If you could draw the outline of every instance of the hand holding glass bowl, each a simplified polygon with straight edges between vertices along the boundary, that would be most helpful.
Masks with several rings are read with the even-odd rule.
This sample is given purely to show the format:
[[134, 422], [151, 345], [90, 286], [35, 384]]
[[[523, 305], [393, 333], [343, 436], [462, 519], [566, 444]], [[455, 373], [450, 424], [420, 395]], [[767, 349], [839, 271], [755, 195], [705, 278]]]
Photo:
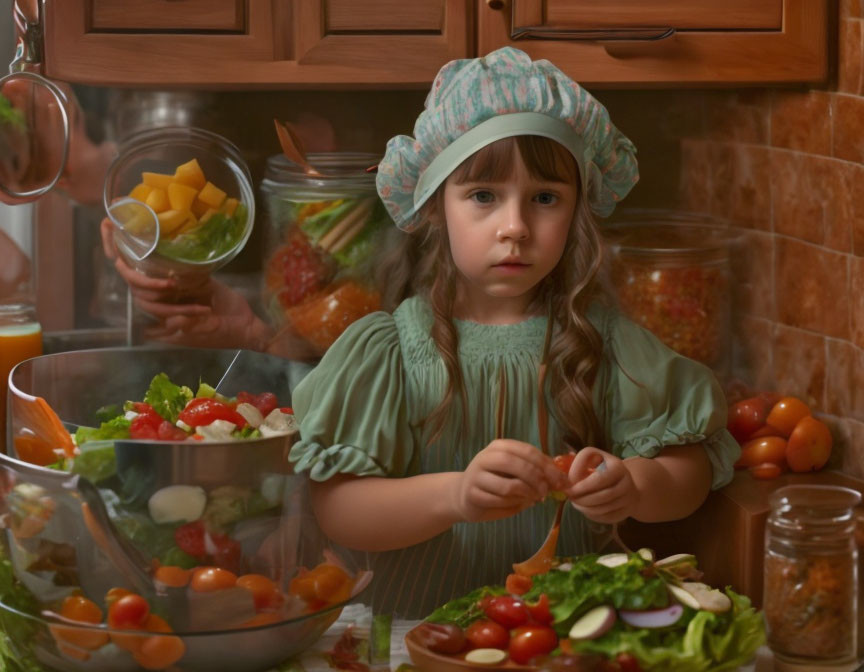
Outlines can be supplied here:
[[178, 288], [178, 300], [182, 298], [183, 288], [200, 286], [206, 282], [210, 273], [226, 264], [238, 254], [250, 236], [254, 219], [254, 199], [250, 173], [237, 148], [221, 136], [199, 129], [183, 127], [170, 127], [149, 130], [135, 135], [122, 145], [106, 176], [104, 191], [104, 205], [113, 226], [113, 241], [119, 255], [129, 267], [147, 276], [174, 279]]

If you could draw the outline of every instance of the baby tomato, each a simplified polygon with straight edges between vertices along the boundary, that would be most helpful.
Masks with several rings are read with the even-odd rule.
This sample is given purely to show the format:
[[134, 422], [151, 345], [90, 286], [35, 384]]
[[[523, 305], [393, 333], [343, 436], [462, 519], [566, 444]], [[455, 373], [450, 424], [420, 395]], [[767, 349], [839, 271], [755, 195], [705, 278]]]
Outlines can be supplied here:
[[791, 470], [797, 472], [803, 472], [821, 469], [829, 459], [833, 442], [830, 431], [825, 424], [808, 415], [800, 420], [790, 435], [786, 452], [786, 460]]
[[169, 587], [185, 587], [190, 582], [192, 571], [175, 566], [163, 565], [156, 570], [154, 577], [156, 581]]
[[811, 415], [810, 408], [802, 401], [794, 397], [789, 396], [781, 399], [772, 407], [766, 418], [766, 423], [777, 429], [783, 437], [789, 437], [795, 427], [801, 419]]
[[284, 602], [284, 598], [281, 592], [275, 583], [266, 576], [254, 574], [248, 574], [238, 578], [235, 584], [239, 587], [247, 590], [253, 594], [254, 601], [256, 610], [275, 610], [282, 606]]
[[775, 463], [763, 463], [750, 467], [750, 472], [753, 477], [760, 480], [770, 480], [779, 477], [783, 472], [783, 468], [779, 465]]
[[573, 452], [568, 454], [556, 455], [553, 459], [553, 465], [565, 474], [569, 474], [570, 468], [576, 456]]
[[115, 629], [137, 629], [143, 626], [149, 615], [150, 611], [148, 602], [141, 596], [134, 594], [130, 594], [122, 597], [110, 606], [108, 612], [108, 626]]
[[547, 654], [558, 646], [558, 637], [554, 630], [547, 625], [525, 625], [514, 630], [509, 644], [508, 650], [511, 660], [522, 665], [529, 663], [533, 658]]
[[524, 601], [507, 595], [493, 597], [485, 608], [485, 612], [486, 616], [508, 629], [511, 629], [523, 625], [528, 621], [530, 615]]
[[757, 396], [737, 402], [730, 407], [728, 412], [727, 429], [739, 443], [745, 440], [765, 423], [768, 412], [768, 405], [763, 397]]
[[773, 463], [779, 465], [784, 464], [786, 458], [787, 442], [785, 438], [774, 436], [769, 436], [750, 440], [744, 443], [741, 450], [741, 456], [736, 464], [738, 468], [747, 468], [766, 463]]
[[[58, 643], [65, 642], [81, 649], [94, 650], [99, 648], [108, 642], [109, 638], [106, 632], [91, 628], [80, 628], [64, 625], [50, 625], [50, 632]], [[102, 611], [96, 604], [82, 596], [67, 596], [62, 604], [60, 614], [67, 619], [93, 625], [101, 623], [102, 617]]]
[[234, 587], [237, 582], [237, 576], [230, 571], [215, 567], [199, 567], [193, 572], [190, 584], [192, 590], [198, 592], [213, 592]]
[[150, 670], [159, 670], [169, 667], [181, 659], [185, 653], [185, 645], [179, 637], [168, 635], [158, 635], [146, 638], [138, 651], [133, 654], [136, 661], [141, 667]]
[[486, 619], [481, 619], [469, 625], [465, 632], [465, 636], [472, 648], [492, 648], [506, 650], [508, 647], [510, 637], [507, 629], [500, 624], [494, 621]]

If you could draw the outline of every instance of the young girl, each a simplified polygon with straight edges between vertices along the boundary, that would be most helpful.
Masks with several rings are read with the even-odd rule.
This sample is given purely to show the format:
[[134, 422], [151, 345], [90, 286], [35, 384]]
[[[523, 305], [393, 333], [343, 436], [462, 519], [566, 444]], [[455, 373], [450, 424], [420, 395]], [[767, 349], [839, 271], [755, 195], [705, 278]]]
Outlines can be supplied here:
[[[420, 619], [446, 601], [483, 585], [502, 583], [514, 563], [528, 558], [541, 546], [553, 517], [555, 502], [545, 496], [552, 490], [564, 490], [571, 502], [561, 528], [559, 554], [576, 554], [592, 550], [588, 522], [613, 523], [632, 517], [644, 521], [672, 520], [692, 513], [709, 491], [729, 482], [739, 447], [725, 429], [726, 408], [721, 391], [708, 369], [678, 355], [598, 300], [596, 286], [602, 246], [590, 211], [607, 216], [638, 179], [633, 145], [610, 122], [605, 108], [555, 67], [508, 47], [482, 58], [450, 62], [439, 73], [415, 126], [415, 137], [392, 138], [378, 172], [378, 190], [405, 240], [388, 288], [392, 299], [401, 301], [393, 313], [377, 312], [351, 325], [297, 389], [292, 400], [302, 435], [289, 456], [298, 471], [310, 471], [314, 511], [325, 532], [339, 544], [372, 552], [374, 608]], [[549, 408], [548, 447], [551, 454], [579, 451], [567, 477], [541, 449], [540, 406]], [[547, 371], [540, 401], [537, 382], [542, 363]]]

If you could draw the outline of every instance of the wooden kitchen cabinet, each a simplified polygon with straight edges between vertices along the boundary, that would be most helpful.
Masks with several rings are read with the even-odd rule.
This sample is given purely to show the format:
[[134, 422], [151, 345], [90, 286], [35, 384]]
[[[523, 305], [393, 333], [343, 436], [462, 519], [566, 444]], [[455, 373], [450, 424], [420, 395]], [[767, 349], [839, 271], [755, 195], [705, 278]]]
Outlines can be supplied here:
[[536, 58], [549, 59], [577, 81], [591, 87], [739, 84], [778, 82], [824, 82], [828, 72], [828, 16], [829, 0], [612, 0], [599, 3], [593, 0], [478, 0], [478, 51], [482, 54], [506, 45], [518, 47]]
[[126, 86], [195, 86], [210, 88], [235, 88], [359, 86], [427, 86], [443, 63], [473, 54], [473, 5], [465, 0], [230, 0], [64, 0], [45, 3], [45, 71], [49, 77], [79, 83]]
[[486, 53], [505, 45], [513, 45], [538, 58], [547, 58], [589, 87], [628, 87], [742, 84], [825, 81], [828, 69], [828, 18], [829, 0], [613, 0], [391, 0], [93, 0], [65, 0], [46, 3], [46, 74], [61, 80], [98, 85], [223, 88], [427, 87], [445, 61]]

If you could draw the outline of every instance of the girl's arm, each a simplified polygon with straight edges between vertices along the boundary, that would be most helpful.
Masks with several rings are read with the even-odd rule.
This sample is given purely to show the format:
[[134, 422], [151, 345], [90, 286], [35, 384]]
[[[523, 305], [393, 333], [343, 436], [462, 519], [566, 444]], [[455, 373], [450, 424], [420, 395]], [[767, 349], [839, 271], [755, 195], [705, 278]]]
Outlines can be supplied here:
[[458, 522], [477, 522], [509, 517], [543, 499], [550, 489], [564, 489], [567, 477], [555, 467], [552, 459], [530, 444], [508, 439], [496, 439], [475, 455], [464, 472], [433, 473], [401, 478], [361, 477], [340, 475], [320, 483], [312, 482], [311, 497], [316, 517], [326, 535], [341, 545], [359, 550], [382, 551], [408, 547], [443, 533]]
[[[572, 485], [567, 492], [573, 505], [591, 519], [602, 523], [614, 523], [630, 517], [643, 522], [659, 522], [683, 518], [694, 512], [702, 503], [709, 492], [712, 480], [712, 468], [708, 456], [699, 443], [679, 446], [668, 446], [655, 458], [632, 457], [622, 460], [595, 448], [585, 448], [578, 453], [569, 474]], [[606, 470], [594, 471], [598, 464], [605, 461]]]

